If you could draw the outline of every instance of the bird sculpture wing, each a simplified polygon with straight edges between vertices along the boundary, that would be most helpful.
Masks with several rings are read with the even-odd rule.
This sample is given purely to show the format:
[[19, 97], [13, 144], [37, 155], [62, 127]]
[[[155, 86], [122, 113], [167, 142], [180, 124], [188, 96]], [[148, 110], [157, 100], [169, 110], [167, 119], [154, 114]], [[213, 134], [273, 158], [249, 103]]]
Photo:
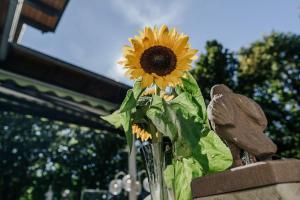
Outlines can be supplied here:
[[262, 126], [264, 130], [267, 126], [267, 119], [263, 111], [259, 105], [256, 102], [249, 98], [245, 96], [237, 94], [233, 94], [236, 96], [234, 98], [236, 103], [246, 115], [250, 117], [261, 126]]
[[220, 125], [233, 125], [234, 123], [234, 111], [230, 95], [224, 94], [217, 94], [219, 95], [214, 95], [213, 98], [208, 106], [208, 116], [209, 120], [215, 124]]

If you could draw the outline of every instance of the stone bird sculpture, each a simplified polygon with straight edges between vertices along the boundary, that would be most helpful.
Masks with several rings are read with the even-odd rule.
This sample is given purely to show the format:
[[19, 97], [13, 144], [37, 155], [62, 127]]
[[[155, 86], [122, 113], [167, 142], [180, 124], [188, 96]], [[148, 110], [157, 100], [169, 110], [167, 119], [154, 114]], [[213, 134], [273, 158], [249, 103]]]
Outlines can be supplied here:
[[[235, 93], [225, 85], [215, 85], [211, 90], [211, 101], [208, 107], [208, 117], [215, 132], [226, 142], [232, 153], [234, 162], [233, 163], [233, 167], [240, 166], [246, 164], [250, 161], [254, 162], [257, 160], [264, 160], [270, 158], [277, 150], [277, 146], [263, 132], [267, 126], [267, 120], [264, 113], [259, 105], [251, 99], [245, 96]], [[242, 154], [247, 155], [249, 159], [242, 159]]]

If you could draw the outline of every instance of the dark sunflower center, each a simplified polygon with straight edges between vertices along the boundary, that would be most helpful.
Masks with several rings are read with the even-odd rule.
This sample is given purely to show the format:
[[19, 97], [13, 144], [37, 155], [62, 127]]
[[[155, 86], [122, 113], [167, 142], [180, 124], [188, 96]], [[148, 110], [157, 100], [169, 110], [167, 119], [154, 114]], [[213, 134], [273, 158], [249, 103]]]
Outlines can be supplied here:
[[153, 46], [143, 52], [143, 53], [140, 60], [141, 67], [148, 73], [155, 73], [160, 76], [164, 76], [170, 74], [176, 67], [176, 63], [177, 61], [176, 56], [172, 50], [166, 47], [162, 46]]

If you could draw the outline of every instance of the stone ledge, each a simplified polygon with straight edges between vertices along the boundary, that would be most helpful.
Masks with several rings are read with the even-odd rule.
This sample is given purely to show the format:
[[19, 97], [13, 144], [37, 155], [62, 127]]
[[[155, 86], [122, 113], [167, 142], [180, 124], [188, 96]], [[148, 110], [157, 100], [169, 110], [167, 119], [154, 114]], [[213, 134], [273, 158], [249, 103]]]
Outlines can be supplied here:
[[299, 200], [300, 198], [300, 183], [282, 183], [284, 184], [279, 184], [268, 186], [252, 189], [240, 191], [229, 193], [217, 195], [214, 195], [206, 197], [195, 198], [195, 200]]
[[280, 160], [263, 162], [259, 162], [245, 166], [230, 169], [230, 170], [221, 173], [213, 174], [198, 178], [192, 181], [191, 185], [193, 198], [206, 197], [213, 195], [228, 193], [238, 191], [246, 190], [283, 183], [291, 183], [300, 182], [300, 160], [292, 159], [283, 159], [285, 160]]

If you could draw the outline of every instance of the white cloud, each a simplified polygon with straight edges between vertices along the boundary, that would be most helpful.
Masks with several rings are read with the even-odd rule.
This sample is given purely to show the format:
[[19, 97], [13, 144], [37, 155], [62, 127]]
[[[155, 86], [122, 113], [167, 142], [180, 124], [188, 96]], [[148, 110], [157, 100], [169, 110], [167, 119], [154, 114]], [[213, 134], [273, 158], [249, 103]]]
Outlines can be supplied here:
[[111, 68], [108, 70], [107, 75], [110, 77], [114, 77], [112, 78], [116, 81], [125, 83], [129, 85], [132, 85], [132, 81], [131, 81], [126, 77], [125, 76], [125, 68], [121, 65], [117, 64], [117, 60], [118, 62], [122, 57], [123, 56], [119, 55], [110, 63], [113, 63]]
[[123, 78], [125, 74], [125, 70], [121, 65], [117, 64], [115, 64], [112, 69], [111, 71], [110, 69], [110, 74], [114, 76], [115, 80], [119, 81], [121, 81], [119, 80]]
[[120, 13], [131, 23], [142, 27], [146, 25], [150, 25], [150, 26], [163, 24], [164, 23], [169, 24], [174, 24], [175, 20], [177, 25], [178, 21], [179, 22], [181, 14], [182, 14], [188, 1], [186, 0], [163, 0], [165, 1], [159, 0], [111, 0], [112, 4], [115, 9]]

